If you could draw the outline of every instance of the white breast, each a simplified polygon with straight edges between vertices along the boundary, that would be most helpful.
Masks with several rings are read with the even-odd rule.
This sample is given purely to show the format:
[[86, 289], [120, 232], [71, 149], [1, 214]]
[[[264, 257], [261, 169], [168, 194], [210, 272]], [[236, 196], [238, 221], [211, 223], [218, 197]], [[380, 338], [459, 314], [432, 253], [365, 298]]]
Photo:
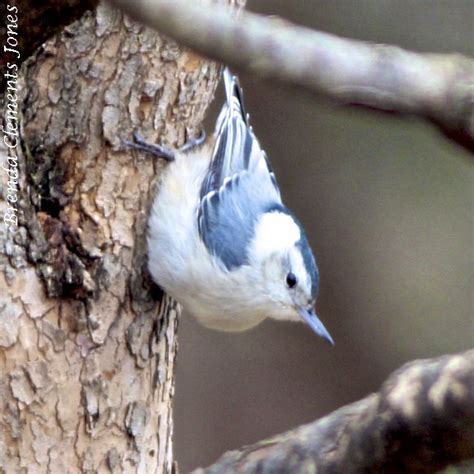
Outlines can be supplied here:
[[186, 155], [178, 155], [176, 161], [169, 164], [163, 173], [160, 186], [151, 208], [148, 233], [148, 267], [154, 281], [181, 304], [205, 326], [226, 331], [242, 331], [259, 323], [268, 315], [255, 284], [250, 286], [256, 290], [250, 295], [248, 291], [249, 283], [254, 277], [251, 270], [245, 266], [235, 271], [229, 272], [224, 270], [215, 259], [211, 258], [199, 235], [197, 223], [197, 213], [200, 189], [208, 168], [210, 154], [202, 153], [191, 153]]

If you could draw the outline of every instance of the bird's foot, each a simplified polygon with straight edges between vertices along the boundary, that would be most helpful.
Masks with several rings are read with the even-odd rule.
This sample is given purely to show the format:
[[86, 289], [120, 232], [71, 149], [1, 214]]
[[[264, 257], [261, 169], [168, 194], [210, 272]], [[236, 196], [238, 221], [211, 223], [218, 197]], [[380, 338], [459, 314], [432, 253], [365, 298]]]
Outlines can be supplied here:
[[179, 150], [181, 152], [186, 152], [190, 151], [196, 147], [202, 145], [205, 141], [207, 137], [205, 130], [202, 130], [199, 136], [191, 139], [182, 146]]
[[128, 147], [151, 154], [156, 157], [163, 159], [170, 162], [175, 160], [175, 153], [170, 149], [161, 145], [150, 143], [145, 140], [141, 135], [135, 132], [133, 136], [134, 141], [125, 141], [125, 143]]

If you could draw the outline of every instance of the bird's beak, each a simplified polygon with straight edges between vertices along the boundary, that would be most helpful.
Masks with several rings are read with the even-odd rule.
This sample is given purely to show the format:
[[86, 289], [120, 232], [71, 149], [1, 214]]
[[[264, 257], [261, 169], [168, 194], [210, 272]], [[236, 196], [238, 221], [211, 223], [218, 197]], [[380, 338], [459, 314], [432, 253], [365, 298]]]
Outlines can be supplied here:
[[308, 309], [301, 307], [298, 310], [300, 314], [306, 322], [313, 330], [317, 334], [327, 341], [334, 346], [334, 342], [331, 336], [317, 316], [312, 308]]

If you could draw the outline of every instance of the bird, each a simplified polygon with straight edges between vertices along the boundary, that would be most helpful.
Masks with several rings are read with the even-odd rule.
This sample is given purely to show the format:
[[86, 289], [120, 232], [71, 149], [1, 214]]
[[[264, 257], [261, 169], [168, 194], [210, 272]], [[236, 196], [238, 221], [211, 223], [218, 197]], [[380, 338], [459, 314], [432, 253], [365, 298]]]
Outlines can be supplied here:
[[148, 142], [136, 132], [133, 142], [126, 142], [130, 147], [151, 154], [168, 162], [163, 170], [157, 191], [152, 203], [148, 221], [147, 239], [148, 253], [148, 270], [154, 282], [177, 301], [203, 325], [212, 329], [229, 332], [238, 332], [252, 328], [267, 318], [304, 322], [318, 335], [333, 345], [333, 339], [316, 314], [315, 305], [319, 289], [319, 271], [302, 225], [292, 212], [283, 204], [274, 171], [251, 126], [243, 102], [243, 92], [236, 76], [225, 66], [223, 73], [225, 101], [217, 118], [214, 135], [208, 139], [204, 132], [177, 150]]

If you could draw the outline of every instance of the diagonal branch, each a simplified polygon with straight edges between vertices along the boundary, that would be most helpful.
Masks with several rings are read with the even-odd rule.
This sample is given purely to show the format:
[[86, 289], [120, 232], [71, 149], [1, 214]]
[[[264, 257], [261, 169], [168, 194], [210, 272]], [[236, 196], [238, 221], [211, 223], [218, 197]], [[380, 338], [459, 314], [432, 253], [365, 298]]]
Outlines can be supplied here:
[[434, 472], [451, 464], [474, 458], [474, 349], [463, 353], [408, 363], [389, 377], [378, 392], [370, 395], [364, 399], [342, 408], [319, 420], [266, 440], [225, 454], [213, 465], [205, 469], [197, 469], [194, 474], [240, 473], [315, 472], [353, 473], [358, 472]]
[[212, 9], [205, 9], [198, 3], [186, 1], [108, 0], [113, 4], [121, 8], [134, 18], [158, 30], [200, 53], [265, 78], [269, 78], [319, 94], [346, 105], [357, 105], [381, 111], [419, 116], [433, 123], [447, 136], [474, 153], [474, 60], [460, 55], [423, 54], [407, 51], [394, 46], [382, 45], [347, 39], [297, 26], [283, 20], [244, 12], [238, 17], [227, 8], [213, 5]]

